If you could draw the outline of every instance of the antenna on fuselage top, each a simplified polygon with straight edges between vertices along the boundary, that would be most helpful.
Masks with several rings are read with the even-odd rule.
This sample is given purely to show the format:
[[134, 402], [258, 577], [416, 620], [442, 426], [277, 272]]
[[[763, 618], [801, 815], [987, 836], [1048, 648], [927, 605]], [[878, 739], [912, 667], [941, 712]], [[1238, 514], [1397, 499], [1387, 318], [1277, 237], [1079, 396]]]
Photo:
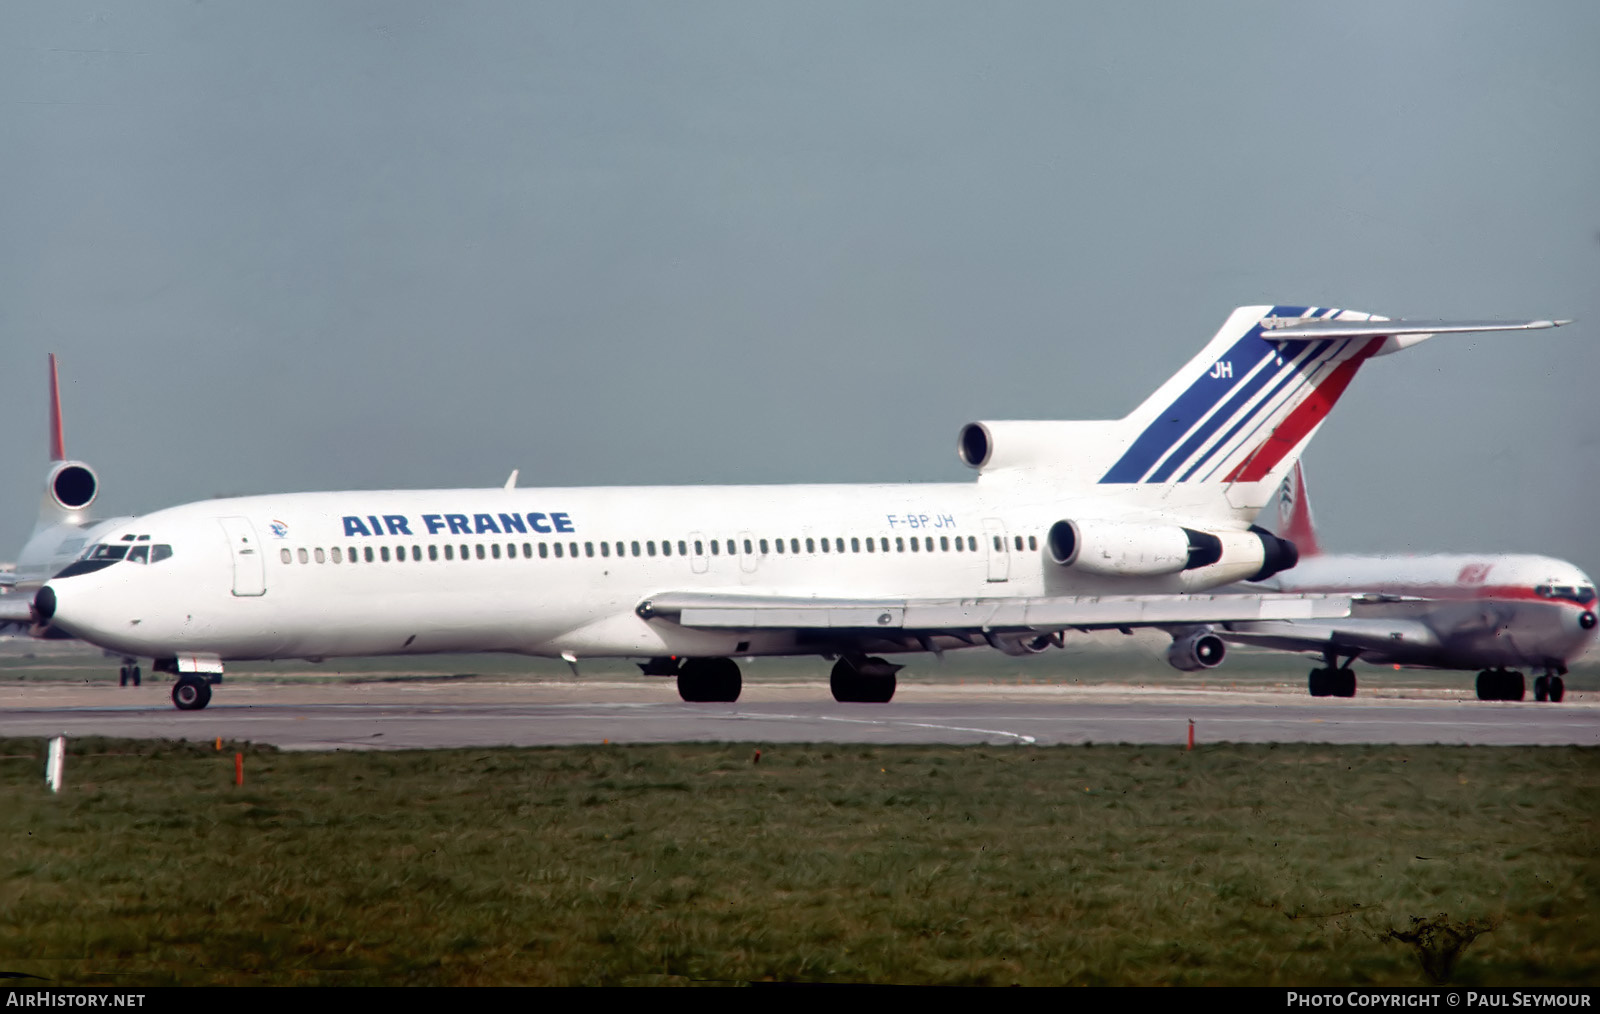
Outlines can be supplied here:
[[510, 490], [515, 488], [518, 479], [519, 469], [513, 469], [504, 486], [504, 489]]

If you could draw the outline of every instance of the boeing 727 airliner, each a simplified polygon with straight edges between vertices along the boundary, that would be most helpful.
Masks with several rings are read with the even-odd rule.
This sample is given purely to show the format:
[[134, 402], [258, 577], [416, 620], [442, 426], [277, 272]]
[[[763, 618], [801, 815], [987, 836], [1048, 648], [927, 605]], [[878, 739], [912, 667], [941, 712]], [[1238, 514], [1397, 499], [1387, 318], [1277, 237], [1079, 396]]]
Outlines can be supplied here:
[[1060, 644], [1065, 631], [1341, 616], [1348, 599], [1300, 595], [1209, 595], [1208, 590], [1240, 580], [1262, 580], [1296, 563], [1294, 545], [1252, 524], [1363, 363], [1440, 333], [1545, 328], [1565, 322], [1403, 322], [1329, 308], [1257, 305], [1236, 310], [1202, 351], [1128, 416], [1120, 420], [975, 422], [960, 430], [957, 450], [978, 479], [970, 484], [504, 489], [304, 493], [199, 502], [146, 515], [109, 533], [37, 593], [37, 618], [110, 650], [143, 656], [178, 677], [172, 696], [180, 710], [205, 707], [226, 661], [485, 650], [565, 658], [641, 658], [646, 672], [675, 678], [685, 701], [734, 701], [741, 692], [738, 656], [817, 655], [833, 659], [831, 690], [840, 702], [888, 702], [899, 667], [879, 656], [984, 644], [1016, 655]]

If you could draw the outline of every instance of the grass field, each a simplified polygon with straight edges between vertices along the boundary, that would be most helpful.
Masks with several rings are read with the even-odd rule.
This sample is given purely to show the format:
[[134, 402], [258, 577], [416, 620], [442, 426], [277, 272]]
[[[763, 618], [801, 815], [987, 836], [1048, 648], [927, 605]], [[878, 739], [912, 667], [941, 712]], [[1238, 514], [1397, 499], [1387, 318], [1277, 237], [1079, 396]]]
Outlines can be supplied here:
[[[1464, 984], [1591, 984], [1600, 979], [1599, 750], [1284, 746], [994, 748], [766, 746], [714, 745], [305, 754], [241, 747], [80, 739], [70, 743], [65, 792], [54, 798], [42, 787], [43, 741], [0, 740], [0, 969], [73, 984], [436, 984], [741, 982], [1427, 984], [1416, 947], [1389, 937], [1421, 920], [1480, 932], [1447, 975]], [[234, 750], [245, 752], [246, 786], [232, 785]]]

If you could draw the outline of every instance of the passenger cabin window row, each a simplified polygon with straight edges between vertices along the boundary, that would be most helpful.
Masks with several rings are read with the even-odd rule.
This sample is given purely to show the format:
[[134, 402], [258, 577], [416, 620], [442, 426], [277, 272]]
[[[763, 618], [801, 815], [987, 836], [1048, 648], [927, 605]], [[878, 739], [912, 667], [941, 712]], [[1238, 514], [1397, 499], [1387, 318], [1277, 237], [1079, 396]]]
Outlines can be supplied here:
[[[709, 556], [763, 555], [891, 553], [978, 552], [977, 536], [923, 536], [806, 538], [683, 540], [652, 540], [497, 543], [357, 546], [324, 548], [279, 549], [282, 563], [400, 562], [434, 561], [537, 558], [685, 557], [690, 555]], [[1037, 536], [1015, 536], [1012, 544], [999, 534], [993, 535], [993, 549], [1006, 553], [1013, 543], [1017, 551], [1038, 549]], [[155, 547], [170, 556], [170, 547]]]

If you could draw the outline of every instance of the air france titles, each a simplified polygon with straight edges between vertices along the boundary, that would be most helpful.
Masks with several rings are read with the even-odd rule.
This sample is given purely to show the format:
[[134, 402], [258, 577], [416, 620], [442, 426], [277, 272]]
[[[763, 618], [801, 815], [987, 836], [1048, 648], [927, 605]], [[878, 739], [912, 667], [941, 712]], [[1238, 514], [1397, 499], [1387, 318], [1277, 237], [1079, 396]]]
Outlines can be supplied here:
[[405, 536], [448, 534], [453, 535], [506, 534], [547, 534], [576, 532], [575, 525], [566, 512], [543, 513], [533, 512], [525, 514], [506, 513], [488, 514], [423, 514], [420, 520], [425, 531], [414, 531], [412, 518], [404, 515], [343, 516], [343, 533], [345, 537], [394, 535]]

